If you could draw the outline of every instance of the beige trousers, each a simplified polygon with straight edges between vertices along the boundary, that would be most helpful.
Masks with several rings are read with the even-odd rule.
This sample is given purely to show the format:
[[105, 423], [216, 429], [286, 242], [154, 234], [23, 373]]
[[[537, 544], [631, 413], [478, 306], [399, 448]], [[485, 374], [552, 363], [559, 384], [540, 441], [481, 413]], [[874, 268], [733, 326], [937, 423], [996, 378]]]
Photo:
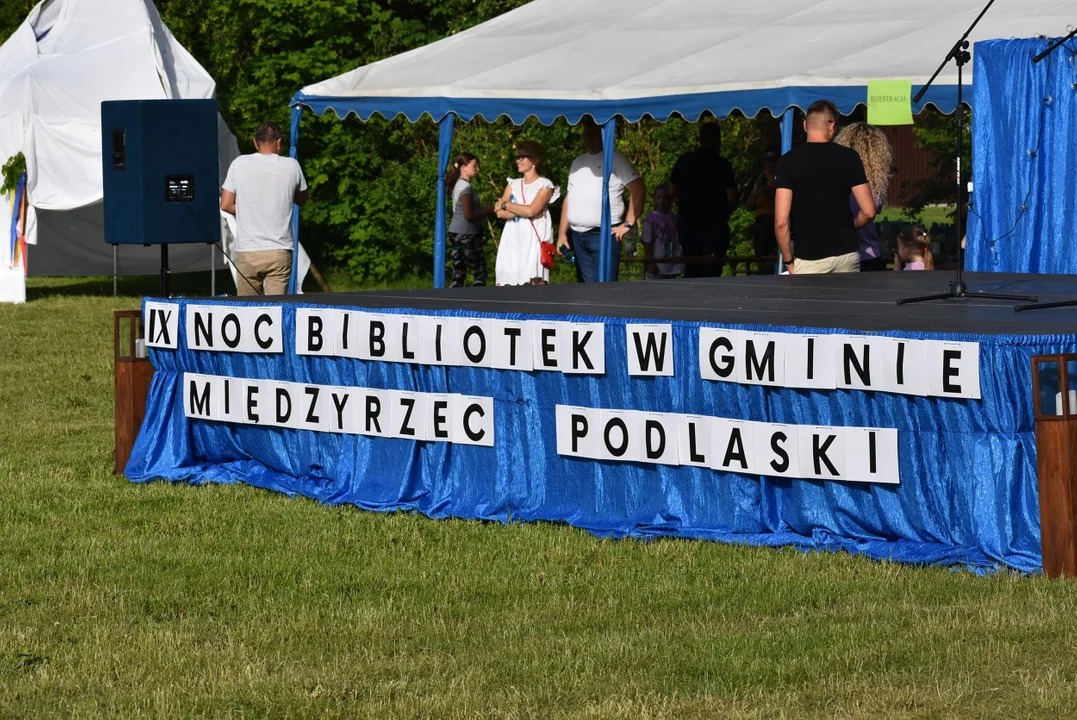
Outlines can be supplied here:
[[796, 259], [793, 268], [794, 275], [809, 274], [847, 273], [859, 272], [860, 268], [859, 251], [846, 254], [814, 260]]
[[282, 295], [287, 293], [292, 267], [292, 252], [288, 250], [266, 250], [266, 251], [237, 252], [235, 261], [238, 272], [244, 277], [238, 277], [237, 290], [238, 296], [267, 295]]

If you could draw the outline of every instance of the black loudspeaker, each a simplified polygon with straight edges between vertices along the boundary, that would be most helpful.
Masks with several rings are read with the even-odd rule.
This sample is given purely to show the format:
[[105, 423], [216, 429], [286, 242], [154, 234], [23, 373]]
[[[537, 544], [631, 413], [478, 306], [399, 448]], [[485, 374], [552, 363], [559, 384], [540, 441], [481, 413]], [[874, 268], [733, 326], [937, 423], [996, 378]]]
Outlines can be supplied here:
[[103, 102], [101, 107], [102, 135], [104, 236], [108, 244], [133, 244], [216, 243], [220, 241], [217, 102], [212, 100], [132, 100]]

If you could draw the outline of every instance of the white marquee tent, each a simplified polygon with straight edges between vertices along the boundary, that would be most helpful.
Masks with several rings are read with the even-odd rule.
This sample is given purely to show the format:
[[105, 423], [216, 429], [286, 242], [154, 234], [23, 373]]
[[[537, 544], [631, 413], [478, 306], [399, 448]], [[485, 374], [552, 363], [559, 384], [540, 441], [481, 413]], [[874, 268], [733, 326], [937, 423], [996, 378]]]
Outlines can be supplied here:
[[[453, 117], [493, 119], [504, 114], [518, 123], [533, 115], [546, 124], [561, 116], [576, 124], [585, 113], [606, 124], [612, 140], [612, 120], [619, 116], [633, 122], [646, 114], [662, 120], [676, 112], [693, 121], [705, 110], [723, 118], [736, 108], [751, 116], [767, 107], [777, 117], [793, 106], [804, 108], [816, 99], [829, 98], [845, 113], [864, 103], [869, 80], [899, 79], [922, 85], [985, 6], [987, 0], [691, 0], [535, 0], [517, 9], [440, 41], [303, 88], [293, 99], [293, 139], [298, 127], [298, 109], [306, 106], [320, 115], [330, 109], [342, 117], [353, 112], [365, 120], [376, 112], [389, 118], [401, 114], [414, 121], [426, 112], [442, 125], [442, 172], [447, 164]], [[971, 35], [970, 40], [1061, 34], [1077, 17], [1072, 0], [997, 0]], [[922, 101], [948, 112], [956, 106], [956, 68], [951, 62]], [[435, 281], [444, 269], [443, 211], [440, 207], [436, 240]], [[784, 135], [789, 142], [792, 114], [785, 113]]]
[[[113, 247], [106, 244], [103, 235], [100, 102], [123, 99], [201, 99], [215, 97], [215, 81], [177, 41], [162, 22], [152, 0], [45, 0], [34, 8], [24, 22], [0, 48], [0, 164], [21, 151], [26, 157], [29, 206], [26, 221], [28, 272], [35, 275], [109, 275], [114, 271]], [[26, 295], [22, 268], [14, 268], [7, 236], [9, 201], [0, 201], [0, 300], [18, 301]], [[159, 247], [123, 246], [117, 251], [118, 274], [156, 274], [160, 268]], [[202, 243], [172, 248], [169, 264], [174, 272], [210, 269], [211, 249]], [[223, 121], [219, 120], [220, 177], [239, 153], [236, 140]]]

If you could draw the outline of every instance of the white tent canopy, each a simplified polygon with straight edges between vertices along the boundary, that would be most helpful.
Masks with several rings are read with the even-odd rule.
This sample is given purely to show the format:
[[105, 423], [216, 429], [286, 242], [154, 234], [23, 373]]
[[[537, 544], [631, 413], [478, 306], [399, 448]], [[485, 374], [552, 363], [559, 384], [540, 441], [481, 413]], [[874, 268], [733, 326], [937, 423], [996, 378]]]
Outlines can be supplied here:
[[[617, 114], [633, 121], [646, 113], [663, 119], [675, 111], [693, 119], [706, 109], [721, 117], [736, 108], [751, 116], [767, 107], [777, 116], [790, 106], [804, 107], [819, 98], [830, 98], [846, 113], [865, 100], [868, 80], [901, 79], [922, 85], [984, 7], [985, 0], [658, 0], [535, 0], [517, 9], [440, 41], [303, 88], [294, 101], [322, 113], [331, 108], [341, 117], [353, 111], [365, 119], [375, 112], [391, 117], [401, 113], [415, 121], [424, 111], [437, 120], [452, 112], [466, 120], [478, 115], [490, 119], [505, 114], [518, 123], [532, 114], [547, 124], [560, 115], [575, 123], [584, 112], [601, 122]], [[970, 40], [1060, 34], [1076, 19], [1073, 0], [998, 0], [970, 36]], [[950, 112], [956, 104], [956, 67], [951, 63], [924, 100]]]
[[[113, 273], [113, 248], [105, 243], [103, 234], [100, 106], [102, 101], [129, 99], [203, 99], [215, 97], [215, 81], [175, 39], [163, 24], [151, 0], [47, 0], [36, 6], [15, 33], [0, 48], [0, 164], [21, 151], [26, 159], [29, 204], [26, 227], [27, 243], [39, 243], [27, 252], [29, 273], [37, 275], [105, 275]], [[118, 249], [119, 274], [152, 274], [160, 269], [159, 247], [123, 246]], [[173, 248], [169, 261], [173, 271], [206, 270], [211, 267], [211, 251], [204, 243]], [[222, 120], [217, 123], [221, 178], [239, 152], [235, 138]], [[14, 299], [24, 282], [21, 269], [12, 269], [0, 256], [0, 298]], [[0, 247], [6, 246], [7, 225], [0, 216]], [[8, 203], [0, 203], [0, 215], [6, 214]]]

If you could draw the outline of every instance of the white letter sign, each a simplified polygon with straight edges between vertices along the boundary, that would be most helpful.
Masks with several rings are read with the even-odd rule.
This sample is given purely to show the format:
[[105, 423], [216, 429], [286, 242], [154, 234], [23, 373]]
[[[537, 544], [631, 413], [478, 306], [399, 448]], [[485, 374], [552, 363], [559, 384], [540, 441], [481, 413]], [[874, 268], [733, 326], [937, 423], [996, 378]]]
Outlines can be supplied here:
[[820, 480], [899, 484], [898, 430], [883, 428], [832, 427], [780, 424], [681, 414], [599, 409], [558, 405], [555, 409], [557, 454], [567, 457], [607, 461], [636, 462], [657, 465], [685, 465], [745, 475]]

